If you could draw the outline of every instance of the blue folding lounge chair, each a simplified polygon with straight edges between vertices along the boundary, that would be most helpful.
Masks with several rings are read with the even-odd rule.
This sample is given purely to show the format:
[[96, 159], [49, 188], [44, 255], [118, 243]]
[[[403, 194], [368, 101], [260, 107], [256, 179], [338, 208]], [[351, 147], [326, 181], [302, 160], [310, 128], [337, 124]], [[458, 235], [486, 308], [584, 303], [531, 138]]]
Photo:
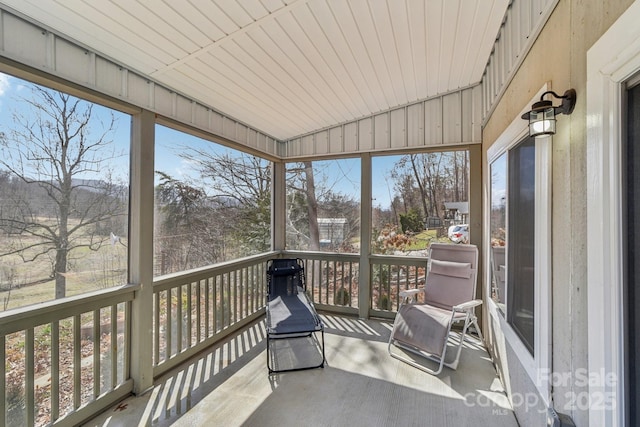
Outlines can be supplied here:
[[[268, 262], [267, 269], [267, 284], [268, 288], [266, 312], [267, 352], [267, 365], [270, 373], [303, 370], [324, 367], [325, 360], [324, 339], [324, 326], [306, 292], [305, 274], [303, 261], [299, 259], [273, 259]], [[317, 332], [321, 332], [321, 341], [322, 361], [318, 365], [277, 369], [272, 366], [272, 340], [310, 337]]]

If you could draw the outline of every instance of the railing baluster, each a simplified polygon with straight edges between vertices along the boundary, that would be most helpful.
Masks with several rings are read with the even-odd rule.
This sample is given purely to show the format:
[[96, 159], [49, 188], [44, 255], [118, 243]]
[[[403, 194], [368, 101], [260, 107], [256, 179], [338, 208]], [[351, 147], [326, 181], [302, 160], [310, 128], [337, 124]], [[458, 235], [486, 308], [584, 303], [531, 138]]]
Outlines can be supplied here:
[[226, 327], [227, 323], [227, 301], [226, 303], [227, 295], [227, 287], [226, 274], [221, 274], [219, 277], [219, 294], [220, 306], [218, 315], [219, 319], [219, 325], [218, 330], [222, 330]]
[[401, 272], [406, 271], [404, 281], [408, 280], [409, 276], [408, 274], [409, 272], [407, 265], [401, 265], [397, 266], [398, 272], [396, 275], [396, 282], [389, 291], [389, 299], [387, 305], [386, 310], [393, 310], [394, 305], [400, 296], [400, 284], [403, 280]]
[[78, 314], [73, 317], [73, 341], [74, 345], [73, 364], [73, 409], [76, 410], [80, 407], [81, 403], [81, 316]]
[[154, 337], [153, 341], [154, 349], [154, 356], [153, 365], [156, 366], [160, 363], [160, 311], [161, 303], [160, 305], [161, 298], [163, 293], [159, 292], [154, 294], [153, 298], [154, 304]]
[[230, 314], [230, 309], [227, 304], [228, 294], [227, 286], [228, 286], [227, 274], [220, 274], [220, 300], [221, 304], [220, 308], [221, 312], [219, 315], [221, 320], [220, 330], [223, 330], [227, 325], [227, 317], [229, 312]]
[[221, 312], [220, 317], [221, 315], [221, 321], [220, 330], [224, 329], [228, 324], [228, 313], [230, 313], [230, 309], [227, 302], [228, 297], [230, 290], [228, 290], [228, 282], [227, 273], [220, 275], [221, 285], [220, 290]]
[[323, 272], [327, 270], [323, 267], [323, 261], [319, 261], [319, 273], [318, 294], [318, 302], [322, 302], [322, 293], [324, 282], [324, 276]]
[[[245, 291], [244, 293], [243, 270], [241, 269], [235, 271], [235, 275], [236, 289], [238, 289], [239, 294], [237, 298], [239, 301], [239, 318], [243, 318], [245, 314], [244, 311], [245, 307], [244, 302], [244, 297]], [[238, 315], [235, 320], [237, 323], [238, 319]]]
[[313, 260], [311, 262], [313, 272], [312, 277], [312, 281], [313, 285], [314, 295], [313, 302], [320, 302], [321, 292], [321, 273], [322, 269], [319, 261]]
[[264, 303], [263, 293], [265, 286], [265, 279], [263, 276], [263, 264], [258, 264], [256, 267], [257, 272], [256, 273], [256, 287], [257, 285], [256, 292], [256, 309], [261, 308]]
[[6, 340], [5, 336], [1, 334], [0, 339], [0, 361], [2, 361], [0, 364], [0, 425], [5, 425], [7, 416], [6, 381], [6, 364], [4, 361], [6, 361], [6, 347], [5, 349]]
[[[60, 345], [59, 334], [60, 330], [59, 325], [59, 321], [56, 320], [51, 323], [51, 421], [53, 422], [59, 418], [59, 400], [60, 362]], [[4, 360], [4, 357], [0, 357], [0, 360]]]
[[111, 307], [111, 332], [110, 337], [111, 359], [111, 376], [109, 390], [113, 390], [116, 386], [117, 382], [118, 364], [117, 366], [118, 356], [118, 347], [117, 343], [118, 331], [118, 314], [117, 305], [113, 304]]
[[245, 267], [245, 280], [246, 284], [245, 284], [247, 291], [247, 316], [254, 312], [255, 285], [255, 281], [254, 270], [253, 266]]
[[196, 332], [196, 343], [200, 342], [202, 338], [202, 318], [201, 307], [202, 301], [201, 294], [202, 282], [203, 281], [199, 280], [195, 283], [197, 284], [196, 291], [196, 320], [197, 318], [196, 325], [197, 325]]
[[[230, 272], [233, 276], [233, 304], [234, 308], [233, 313], [233, 323], [235, 324], [238, 320], [238, 285], [238, 274], [237, 270]], [[240, 303], [241, 305], [241, 300]]]
[[355, 265], [355, 271], [354, 271], [354, 263], [350, 262], [349, 265], [350, 265], [350, 269], [349, 292], [350, 299], [349, 300], [349, 307], [352, 307], [353, 305], [354, 294], [353, 290], [354, 276], [356, 270], [357, 272], [358, 268], [358, 265]]
[[183, 313], [182, 322], [184, 322], [185, 317], [187, 322], [186, 329], [186, 338], [184, 341], [183, 349], [189, 348], [192, 345], [193, 327], [194, 322], [192, 314], [193, 313], [192, 300], [192, 292], [193, 282], [186, 284], [186, 305], [187, 313]]
[[329, 304], [329, 299], [331, 283], [332, 278], [333, 274], [335, 274], [331, 269], [331, 263], [328, 259], [325, 263], [326, 268], [325, 269], [326, 273], [325, 282], [325, 294], [324, 298], [325, 300], [325, 304]]
[[219, 276], [217, 275], [213, 277], [212, 298], [213, 303], [212, 307], [213, 311], [212, 315], [213, 321], [213, 334], [217, 333], [218, 329], [218, 296]]
[[253, 313], [258, 309], [257, 299], [258, 291], [258, 278], [257, 274], [258, 266], [253, 264], [250, 269], [251, 296], [250, 301], [251, 299], [251, 305], [250, 312]]
[[130, 377], [130, 371], [131, 367], [130, 364], [131, 344], [131, 333], [130, 335], [131, 327], [131, 316], [133, 301], [128, 301], [124, 303], [124, 307], [125, 315], [124, 314], [125, 323], [123, 331], [124, 335], [124, 347], [123, 351], [124, 355], [123, 359], [123, 376], [122, 380], [123, 382]]
[[26, 426], [33, 426], [35, 423], [35, 411], [36, 407], [35, 403], [34, 366], [34, 355], [35, 351], [34, 346], [34, 328], [28, 328], [25, 332], [25, 345], [24, 349], [25, 353], [25, 404], [27, 413], [26, 414]]
[[204, 290], [205, 296], [204, 294], [205, 312], [205, 327], [204, 334], [206, 340], [210, 335], [210, 328], [209, 330], [210, 322], [210, 303], [211, 305], [210, 296], [210, 282], [211, 278], [206, 278], [204, 285], [205, 285]]
[[182, 330], [183, 315], [182, 311], [183, 289], [184, 285], [178, 287], [176, 291], [177, 295], [176, 300], [177, 301], [176, 308], [176, 354], [180, 353], [182, 349], [182, 341], [183, 337]]
[[228, 313], [226, 326], [229, 326], [233, 324], [233, 317], [235, 309], [233, 294], [234, 294], [234, 291], [232, 283], [232, 274], [230, 271], [226, 276], [226, 280], [228, 292], [227, 291], [225, 301], [227, 305], [226, 313], [227, 311], [227, 315]]
[[243, 276], [242, 285], [245, 291], [245, 311], [243, 317], [244, 318], [251, 313], [251, 305], [250, 301], [251, 297], [251, 280], [248, 266], [242, 269]]
[[335, 304], [336, 296], [337, 292], [340, 287], [342, 287], [346, 290], [345, 284], [346, 270], [346, 262], [342, 260], [338, 262], [340, 273], [339, 277], [336, 276], [336, 283], [334, 286], [334, 291], [333, 293], [334, 297], [332, 303]]
[[312, 301], [315, 302], [316, 300], [315, 296], [314, 269], [314, 262], [311, 260], [305, 260], [305, 273], [306, 285], [308, 293], [310, 296]]
[[255, 283], [253, 266], [249, 266], [244, 268], [244, 274], [245, 278], [244, 278], [246, 290], [246, 303], [247, 301], [246, 309], [246, 316], [250, 315], [253, 311], [254, 304], [253, 303], [255, 296], [254, 287]]
[[168, 360], [172, 355], [172, 350], [173, 346], [172, 341], [173, 336], [172, 332], [173, 326], [173, 306], [172, 302], [174, 289], [168, 289], [167, 294], [166, 307], [167, 317], [165, 329], [165, 351], [164, 360]]
[[237, 309], [236, 288], [234, 282], [235, 275], [233, 271], [232, 271], [227, 274], [228, 294], [227, 292], [228, 304], [228, 313], [229, 313], [227, 326], [233, 325]]
[[266, 289], [266, 264], [259, 264], [257, 267], [258, 272], [257, 273], [258, 297], [257, 301], [256, 299], [258, 309], [263, 307], [266, 303], [266, 299], [265, 295]]
[[99, 396], [100, 392], [100, 348], [101, 338], [100, 327], [101, 325], [100, 310], [94, 310], [93, 313], [93, 398], [95, 399]]
[[233, 323], [233, 297], [232, 292], [233, 292], [231, 284], [231, 273], [224, 274], [224, 282], [226, 287], [226, 291], [225, 295], [224, 302], [226, 306], [225, 311], [225, 325], [224, 323], [225, 328]]

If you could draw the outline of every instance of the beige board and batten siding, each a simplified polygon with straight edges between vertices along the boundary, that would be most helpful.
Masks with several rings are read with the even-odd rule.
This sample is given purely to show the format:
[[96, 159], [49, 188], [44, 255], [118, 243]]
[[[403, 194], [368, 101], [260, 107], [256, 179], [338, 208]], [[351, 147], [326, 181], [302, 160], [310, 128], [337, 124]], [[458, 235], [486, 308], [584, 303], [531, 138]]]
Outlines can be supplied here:
[[[276, 139], [182, 94], [176, 92], [106, 57], [9, 10], [0, 5], [0, 58], [0, 71], [53, 87], [110, 107], [134, 114], [137, 108], [149, 110], [167, 119], [166, 123], [175, 122], [200, 130], [216, 142], [226, 145], [247, 147], [248, 151], [266, 154], [270, 157], [276, 156], [278, 143]], [[77, 87], [87, 88], [107, 97], [93, 96]]]
[[287, 141], [282, 156], [288, 158], [390, 151], [411, 148], [427, 147], [437, 145], [447, 146], [452, 145], [481, 143], [482, 102], [482, 89], [480, 84], [472, 87], [431, 98], [423, 101], [402, 106], [305, 135]]

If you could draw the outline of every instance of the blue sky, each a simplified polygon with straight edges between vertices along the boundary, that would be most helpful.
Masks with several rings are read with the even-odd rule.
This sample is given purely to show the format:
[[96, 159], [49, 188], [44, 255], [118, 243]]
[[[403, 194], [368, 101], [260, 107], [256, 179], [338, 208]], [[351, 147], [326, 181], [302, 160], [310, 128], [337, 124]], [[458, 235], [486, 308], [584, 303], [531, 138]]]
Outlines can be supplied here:
[[[194, 177], [193, 171], [187, 161], [179, 157], [180, 147], [186, 146], [205, 149], [215, 152], [234, 151], [223, 146], [161, 126], [156, 126], [156, 169], [167, 173], [176, 178]], [[323, 184], [334, 192], [344, 194], [356, 200], [360, 200], [361, 180], [360, 158], [349, 158], [346, 159], [315, 161], [314, 166], [316, 185]], [[372, 158], [372, 187], [373, 207], [389, 208], [393, 193], [393, 183], [390, 177], [395, 162], [399, 160], [401, 156], [378, 156]]]
[[[162, 171], [178, 179], [196, 178], [196, 174], [190, 164], [179, 156], [180, 148], [186, 146], [218, 152], [234, 151], [223, 146], [159, 125], [156, 128], [156, 148], [155, 169]], [[356, 200], [360, 199], [360, 158], [351, 159], [316, 161], [314, 165], [318, 183], [322, 182], [333, 191], [344, 194]], [[16, 99], [29, 96], [28, 89], [29, 82], [0, 73], [0, 131], [5, 131], [12, 127], [12, 113], [30, 114]], [[380, 156], [373, 158], [373, 170], [372, 189], [374, 206], [389, 208], [394, 186], [390, 179], [390, 173], [394, 163], [400, 156]], [[111, 111], [116, 117], [116, 127], [111, 137], [118, 152], [129, 153], [130, 116], [126, 114], [94, 104], [94, 114], [97, 118], [106, 117]], [[119, 171], [119, 179], [128, 181], [129, 159], [128, 154], [113, 161], [114, 170]]]

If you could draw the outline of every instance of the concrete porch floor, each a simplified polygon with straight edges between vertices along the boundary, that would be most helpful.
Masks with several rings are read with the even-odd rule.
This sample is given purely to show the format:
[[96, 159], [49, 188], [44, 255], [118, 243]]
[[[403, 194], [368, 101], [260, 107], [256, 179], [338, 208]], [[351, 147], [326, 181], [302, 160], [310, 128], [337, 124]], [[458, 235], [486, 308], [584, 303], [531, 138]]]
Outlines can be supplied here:
[[[458, 370], [444, 369], [440, 375], [432, 376], [390, 357], [387, 352], [387, 341], [393, 324], [388, 321], [366, 320], [324, 314], [321, 318], [325, 321], [326, 368], [268, 375], [266, 363], [266, 337], [263, 321], [257, 322], [156, 380], [153, 390], [140, 397], [130, 397], [89, 422], [84, 426], [298, 426], [402, 426], [409, 425], [432, 426], [518, 426], [517, 422], [487, 352], [472, 340], [465, 342]], [[281, 344], [276, 355], [281, 366], [295, 359], [321, 357], [318, 348], [308, 340], [296, 344]]]

